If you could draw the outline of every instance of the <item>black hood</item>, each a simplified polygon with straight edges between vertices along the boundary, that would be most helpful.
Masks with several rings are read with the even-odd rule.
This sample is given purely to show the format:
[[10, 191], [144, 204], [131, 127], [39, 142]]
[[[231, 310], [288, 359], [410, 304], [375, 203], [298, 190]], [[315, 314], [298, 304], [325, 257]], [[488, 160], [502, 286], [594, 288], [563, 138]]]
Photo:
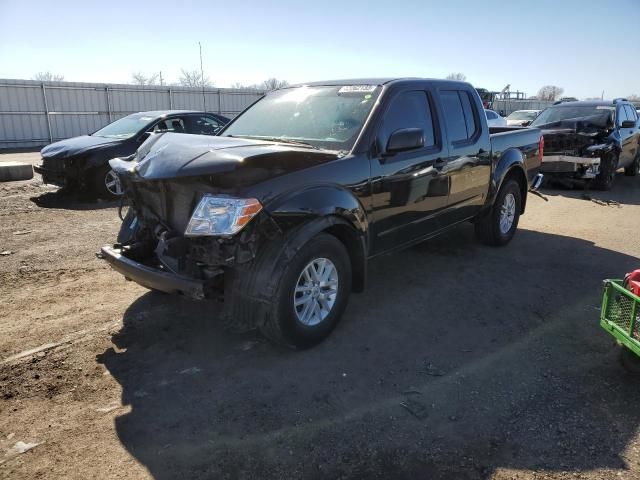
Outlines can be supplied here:
[[215, 183], [238, 187], [250, 185], [277, 176], [318, 165], [338, 158], [338, 152], [316, 149], [309, 147], [269, 141], [227, 137], [165, 133], [152, 136], [138, 150], [132, 162], [116, 159], [109, 161], [112, 168], [119, 173], [139, 181], [146, 180], [163, 180], [190, 177], [215, 176]]
[[85, 153], [92, 150], [122, 143], [122, 139], [99, 137], [86, 135], [84, 136], [74, 137], [50, 144], [41, 150], [41, 155], [46, 158], [51, 157], [66, 158]]

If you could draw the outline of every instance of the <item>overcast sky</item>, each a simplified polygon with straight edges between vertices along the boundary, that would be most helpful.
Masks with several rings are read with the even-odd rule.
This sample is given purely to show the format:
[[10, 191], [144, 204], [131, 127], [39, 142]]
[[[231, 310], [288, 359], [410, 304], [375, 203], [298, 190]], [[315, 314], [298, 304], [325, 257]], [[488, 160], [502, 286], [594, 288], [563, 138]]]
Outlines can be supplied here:
[[553, 84], [565, 88], [565, 95], [580, 97], [614, 97], [640, 93], [640, 0], [536, 0], [382, 1], [326, 0], [309, 2], [269, 0], [235, 2], [205, 1], [80, 1], [0, 0], [0, 78], [31, 78], [36, 72], [45, 71], [64, 75], [64, 80], [127, 83], [133, 72], [151, 73], [161, 71], [166, 81], [177, 81], [181, 69], [199, 69], [198, 40], [202, 42], [205, 73], [221, 88], [236, 82], [252, 84], [273, 76], [293, 83], [315, 80], [377, 76], [443, 77], [452, 72], [463, 72], [475, 86], [500, 91], [506, 84], [533, 96], [542, 85]]

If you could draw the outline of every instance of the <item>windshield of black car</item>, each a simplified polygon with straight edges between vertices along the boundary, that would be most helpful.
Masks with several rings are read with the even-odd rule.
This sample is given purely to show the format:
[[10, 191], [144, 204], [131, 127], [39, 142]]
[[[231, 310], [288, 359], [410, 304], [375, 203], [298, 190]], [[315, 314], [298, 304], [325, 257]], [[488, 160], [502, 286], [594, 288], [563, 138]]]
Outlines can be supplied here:
[[532, 127], [566, 120], [578, 119], [587, 121], [594, 124], [603, 126], [610, 125], [614, 107], [602, 106], [557, 106], [545, 109], [531, 124]]
[[143, 115], [135, 114], [124, 117], [109, 124], [94, 133], [93, 136], [112, 138], [120, 138], [124, 139], [132, 137], [143, 129], [153, 121], [153, 117]]
[[536, 118], [536, 112], [518, 111], [514, 111], [516, 112], [511, 113], [507, 118], [511, 120], [532, 120]]
[[316, 147], [337, 150], [351, 150], [379, 94], [380, 87], [368, 85], [352, 85], [347, 86], [307, 86], [283, 89], [268, 94], [235, 120], [220, 136], [263, 138], [271, 140], [277, 139], [285, 142], [289, 140], [307, 143]]

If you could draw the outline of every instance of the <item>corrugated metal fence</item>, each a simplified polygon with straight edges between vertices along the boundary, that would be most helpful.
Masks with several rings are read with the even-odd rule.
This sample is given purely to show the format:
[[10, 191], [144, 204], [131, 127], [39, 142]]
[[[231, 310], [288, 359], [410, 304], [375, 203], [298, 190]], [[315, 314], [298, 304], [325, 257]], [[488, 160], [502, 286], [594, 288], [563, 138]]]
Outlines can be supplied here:
[[42, 82], [27, 80], [0, 80], [0, 149], [7, 148], [38, 147], [57, 140], [90, 133], [115, 120], [134, 112], [172, 109], [203, 110], [233, 117], [265, 93], [255, 90], [224, 89], [210, 88], [204, 89], [172, 86], [144, 86], [71, 82]]

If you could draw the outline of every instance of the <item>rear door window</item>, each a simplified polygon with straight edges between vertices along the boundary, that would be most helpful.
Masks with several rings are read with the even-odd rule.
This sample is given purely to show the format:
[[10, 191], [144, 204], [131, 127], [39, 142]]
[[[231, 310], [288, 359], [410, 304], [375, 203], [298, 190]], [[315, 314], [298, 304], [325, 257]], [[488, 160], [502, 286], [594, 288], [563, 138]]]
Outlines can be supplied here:
[[446, 90], [440, 92], [440, 96], [442, 104], [444, 117], [450, 142], [454, 143], [468, 140], [474, 137], [478, 129], [477, 117], [469, 95], [466, 91], [456, 90]]
[[421, 128], [424, 132], [425, 147], [435, 146], [435, 140], [433, 119], [426, 92], [424, 91], [410, 91], [403, 92], [393, 98], [389, 107], [384, 116], [382, 128], [382, 139], [385, 145], [392, 133], [400, 129], [409, 128]]

